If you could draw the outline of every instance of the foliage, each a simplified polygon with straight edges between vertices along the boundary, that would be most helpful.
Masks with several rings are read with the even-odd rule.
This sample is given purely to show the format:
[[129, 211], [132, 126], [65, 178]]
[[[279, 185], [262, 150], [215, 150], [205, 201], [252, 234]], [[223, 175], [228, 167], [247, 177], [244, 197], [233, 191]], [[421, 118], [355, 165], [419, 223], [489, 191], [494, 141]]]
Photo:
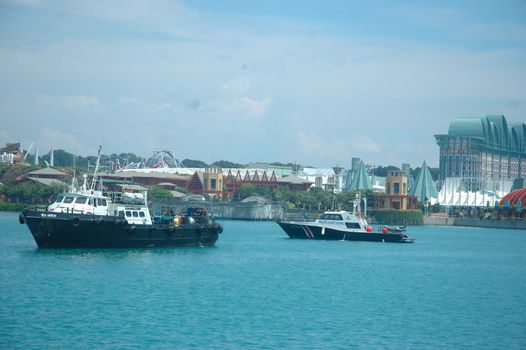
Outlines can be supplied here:
[[244, 165], [237, 163], [232, 162], [224, 160], [218, 160], [220, 161], [216, 161], [211, 164], [212, 167], [225, 168], [244, 168]]
[[64, 191], [63, 185], [57, 184], [53, 184], [52, 186], [48, 186], [30, 181], [26, 181], [18, 184], [5, 184], [0, 187], [0, 194], [4, 195], [9, 202], [32, 204], [39, 203], [48, 203], [52, 201], [56, 195]]
[[399, 170], [400, 170], [399, 168], [395, 166], [390, 165], [386, 167], [382, 166], [375, 168], [373, 172], [375, 176], [386, 177], [387, 177], [387, 175], [388, 171]]
[[0, 211], [14, 211], [19, 212], [23, 210], [26, 206], [25, 204], [21, 203], [1, 202], [0, 203]]
[[0, 168], [0, 183], [7, 184], [12, 184], [16, 183], [17, 179], [31, 169], [24, 165], [2, 165]]
[[[434, 168], [428, 167], [429, 170], [433, 181], [436, 181], [438, 178], [440, 171], [440, 169], [438, 168]], [[411, 170], [411, 174], [415, 180], [418, 176], [421, 170], [421, 167], [417, 167], [417, 168]]]
[[259, 195], [258, 189], [255, 185], [247, 183], [242, 185], [235, 191], [234, 196], [235, 199], [241, 201], [244, 199], [254, 195]]
[[204, 162], [200, 160], [184, 159], [181, 163], [181, 164], [183, 167], [194, 168], [205, 168], [209, 166]]
[[369, 215], [375, 219], [373, 220], [377, 223], [391, 225], [423, 225], [424, 218], [421, 210], [407, 210], [385, 209], [376, 209], [368, 212]]
[[159, 186], [154, 186], [149, 189], [148, 194], [150, 198], [161, 199], [169, 199], [173, 197], [170, 191], [167, 190]]

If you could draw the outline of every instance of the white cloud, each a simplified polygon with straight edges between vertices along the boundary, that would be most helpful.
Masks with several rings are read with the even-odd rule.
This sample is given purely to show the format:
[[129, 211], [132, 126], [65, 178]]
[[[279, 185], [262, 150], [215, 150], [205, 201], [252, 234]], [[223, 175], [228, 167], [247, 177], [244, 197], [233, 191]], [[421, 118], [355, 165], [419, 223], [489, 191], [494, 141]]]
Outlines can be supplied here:
[[239, 100], [243, 106], [249, 116], [253, 116], [257, 118], [263, 116], [270, 105], [272, 99], [268, 98], [264, 98], [260, 100], [244, 96], [239, 99]]
[[309, 131], [299, 130], [297, 133], [297, 141], [301, 150], [313, 160], [327, 162], [336, 162], [342, 159], [342, 155], [346, 155], [350, 154], [356, 156], [364, 157], [376, 155], [381, 152], [381, 148], [374, 140], [367, 136], [358, 134], [348, 135], [348, 139], [342, 139], [332, 135], [322, 138], [316, 131]]
[[350, 145], [355, 151], [359, 153], [372, 154], [378, 154], [381, 150], [379, 146], [373, 139], [368, 136], [364, 135], [355, 134], [350, 136], [351, 141]]
[[160, 102], [149, 101], [131, 97], [123, 96], [119, 98], [119, 105], [126, 108], [139, 109], [144, 112], [149, 113], [157, 113], [166, 112], [171, 110], [175, 107], [171, 103], [166, 101]]
[[251, 84], [250, 80], [249, 80], [245, 78], [236, 78], [238, 79], [233, 79], [229, 81], [221, 86], [221, 90], [227, 93], [230, 93], [235, 95], [239, 95], [244, 93], [249, 89]]
[[76, 152], [91, 154], [87, 153], [92, 149], [85, 150], [78, 139], [71, 134], [60, 130], [44, 127], [46, 128], [41, 129], [39, 133], [38, 138], [35, 142], [35, 146], [38, 146], [41, 152], [52, 149], [63, 149], [68, 150], [71, 152], [78, 151]]
[[36, 104], [43, 107], [48, 107], [65, 110], [82, 110], [98, 108], [104, 108], [104, 105], [100, 102], [98, 98], [93, 96], [53, 96], [41, 94], [35, 96]]

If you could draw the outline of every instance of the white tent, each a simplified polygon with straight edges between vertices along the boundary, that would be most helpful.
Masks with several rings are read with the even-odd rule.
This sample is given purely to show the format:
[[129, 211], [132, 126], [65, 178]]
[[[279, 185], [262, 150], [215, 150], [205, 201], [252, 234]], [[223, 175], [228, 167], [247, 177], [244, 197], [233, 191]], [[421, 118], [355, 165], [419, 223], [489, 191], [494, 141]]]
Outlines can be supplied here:
[[485, 206], [494, 206], [494, 203], [499, 201], [505, 195], [510, 192], [512, 184], [511, 181], [502, 180], [498, 182], [488, 182], [485, 187], [486, 188], [475, 192], [466, 190], [463, 182], [461, 178], [446, 178], [436, 200], [437, 201], [431, 200], [431, 204], [439, 203], [440, 205], [451, 206], [476, 206], [480, 207]]

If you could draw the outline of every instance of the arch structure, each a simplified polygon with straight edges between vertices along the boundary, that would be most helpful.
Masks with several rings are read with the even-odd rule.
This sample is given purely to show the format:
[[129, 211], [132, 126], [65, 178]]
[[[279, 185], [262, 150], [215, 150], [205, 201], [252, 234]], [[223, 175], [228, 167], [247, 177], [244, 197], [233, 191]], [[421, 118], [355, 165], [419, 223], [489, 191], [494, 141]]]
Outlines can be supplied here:
[[434, 135], [440, 150], [439, 160], [440, 168], [439, 181], [444, 182], [447, 177], [461, 178], [467, 190], [473, 191], [489, 189], [486, 185], [490, 182], [509, 181], [526, 177], [526, 124], [522, 122], [508, 122], [503, 115], [489, 115], [481, 117], [457, 117], [450, 122], [448, 134]]

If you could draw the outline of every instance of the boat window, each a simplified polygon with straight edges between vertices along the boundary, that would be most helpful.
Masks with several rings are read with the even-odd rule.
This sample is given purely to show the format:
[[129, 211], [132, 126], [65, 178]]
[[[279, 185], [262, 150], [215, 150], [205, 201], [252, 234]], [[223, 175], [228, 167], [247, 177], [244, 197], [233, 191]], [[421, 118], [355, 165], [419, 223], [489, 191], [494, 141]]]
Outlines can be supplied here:
[[119, 217], [124, 217], [124, 211], [119, 211], [118, 214]]
[[126, 211], [126, 217], [131, 217], [132, 216], [131, 211]]
[[138, 217], [138, 212], [137, 211], [133, 211], [133, 213], [132, 211], [133, 217]]
[[141, 211], [140, 213], [139, 211], [139, 216], [143, 218], [145, 217], [145, 213]]
[[75, 201], [76, 204], [86, 204], [86, 203], [88, 199], [89, 198], [85, 197], [80, 196], [76, 198]]
[[343, 220], [341, 215], [337, 214], [322, 214], [320, 217], [320, 219], [325, 220]]
[[102, 199], [102, 206], [107, 206], [107, 204], [106, 199]]
[[60, 196], [60, 195], [57, 197], [55, 202], [57, 203], [61, 203], [64, 198], [64, 196]]
[[74, 197], [68, 197], [70, 196], [66, 197], [65, 196], [63, 203], [72, 203], [74, 199]]
[[355, 222], [350, 222], [352, 223], [347, 222], [349, 223], [346, 223], [347, 228], [360, 228], [360, 224]]

